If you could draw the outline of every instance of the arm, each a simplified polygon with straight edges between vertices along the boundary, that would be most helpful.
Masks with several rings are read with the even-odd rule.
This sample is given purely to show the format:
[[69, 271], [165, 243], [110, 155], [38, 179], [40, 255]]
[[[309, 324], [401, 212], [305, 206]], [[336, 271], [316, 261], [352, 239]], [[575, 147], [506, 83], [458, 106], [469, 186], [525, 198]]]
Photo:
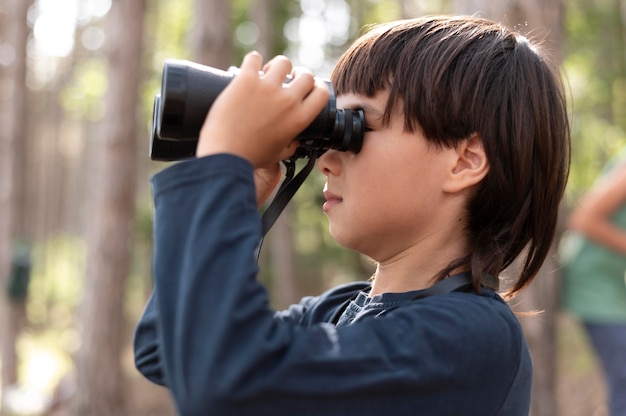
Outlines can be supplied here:
[[590, 191], [582, 198], [577, 207], [572, 213], [569, 219], [569, 227], [578, 231], [600, 244], [626, 255], [626, 232], [611, 221], [612, 214], [623, 205], [626, 200], [626, 164], [622, 164], [592, 187]]
[[291, 320], [278, 318], [268, 306], [267, 292], [256, 279], [257, 269], [254, 253], [260, 237], [260, 227], [256, 204], [252, 166], [243, 159], [224, 154], [173, 166], [155, 177], [155, 255], [156, 313], [162, 369], [180, 414], [186, 416], [212, 414], [246, 415], [293, 414], [339, 414], [376, 409], [383, 413], [394, 396], [403, 395], [417, 408], [439, 400], [442, 414], [455, 414], [444, 401], [450, 394], [451, 385], [473, 397], [481, 397], [480, 390], [489, 389], [491, 398], [476, 408], [476, 414], [497, 414], [488, 410], [496, 408], [516, 373], [515, 363], [519, 362], [522, 343], [514, 318], [503, 303], [469, 294], [449, 294], [463, 301], [456, 306], [441, 298], [416, 303], [415, 308], [400, 308], [385, 318], [344, 327], [319, 322], [306, 327]]
[[[135, 329], [133, 340], [134, 360], [137, 370], [149, 380], [158, 385], [167, 386], [163, 367], [162, 352], [160, 347], [161, 339], [158, 333], [158, 325], [157, 294], [155, 289], [152, 293], [141, 317]], [[331, 315], [334, 308], [342, 304], [345, 299], [356, 290], [359, 290], [368, 285], [347, 285], [326, 293], [318, 297], [304, 297], [299, 304], [295, 304], [284, 310], [275, 312], [274, 318], [296, 325], [310, 326], [312, 322], [317, 322], [325, 320]], [[318, 308], [321, 299], [324, 308]], [[302, 321], [306, 315], [306, 321]], [[307, 312], [312, 309], [311, 313]]]
[[[214, 104], [202, 130], [197, 152], [199, 157], [223, 153], [238, 155], [254, 164], [254, 180], [257, 205], [261, 206], [277, 186], [281, 176], [279, 161], [288, 158], [298, 145], [292, 140], [319, 112], [328, 99], [328, 91], [325, 85], [316, 85], [310, 73], [302, 69], [292, 71], [293, 82], [289, 83], [289, 88], [283, 88], [283, 82], [292, 65], [284, 57], [277, 57], [263, 68], [265, 75], [259, 78], [260, 55], [251, 52], [245, 59], [236, 81], [232, 83]], [[138, 324], [134, 336], [135, 361], [138, 370], [155, 383], [166, 385], [162, 367], [158, 330], [159, 311], [156, 305], [157, 293], [155, 289]]]

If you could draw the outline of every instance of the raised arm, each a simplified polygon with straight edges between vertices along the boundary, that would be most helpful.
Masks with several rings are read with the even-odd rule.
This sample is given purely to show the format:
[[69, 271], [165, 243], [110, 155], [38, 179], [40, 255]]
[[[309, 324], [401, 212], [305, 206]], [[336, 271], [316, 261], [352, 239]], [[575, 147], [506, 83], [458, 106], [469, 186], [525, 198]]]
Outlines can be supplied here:
[[611, 217], [626, 201], [626, 163], [623, 163], [597, 182], [581, 200], [569, 219], [569, 227], [578, 231], [600, 244], [622, 254], [626, 254], [626, 230], [616, 226]]

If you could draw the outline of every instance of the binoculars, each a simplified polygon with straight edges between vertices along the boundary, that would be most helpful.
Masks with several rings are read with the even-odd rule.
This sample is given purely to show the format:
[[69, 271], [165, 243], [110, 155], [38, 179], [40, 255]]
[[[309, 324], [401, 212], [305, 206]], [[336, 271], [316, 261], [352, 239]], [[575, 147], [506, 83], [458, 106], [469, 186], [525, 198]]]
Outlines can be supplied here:
[[[205, 119], [215, 99], [237, 74], [237, 68], [231, 68], [227, 71], [182, 60], [167, 60], [164, 65], [160, 93], [155, 95], [150, 143], [150, 159], [161, 161], [173, 161], [195, 157], [199, 134]], [[335, 96], [331, 83], [325, 80], [330, 92], [330, 97], [325, 107], [307, 128], [296, 137], [300, 144], [293, 158], [316, 158], [329, 149], [357, 152], [361, 149], [364, 131], [364, 116], [362, 110], [337, 109]]]

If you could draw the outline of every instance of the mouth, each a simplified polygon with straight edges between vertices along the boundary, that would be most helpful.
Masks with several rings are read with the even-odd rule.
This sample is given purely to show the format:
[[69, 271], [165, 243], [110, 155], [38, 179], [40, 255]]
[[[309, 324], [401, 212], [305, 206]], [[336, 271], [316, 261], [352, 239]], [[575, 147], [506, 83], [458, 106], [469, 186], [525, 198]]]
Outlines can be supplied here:
[[342, 198], [325, 189], [323, 193], [324, 197], [326, 201], [323, 205], [322, 208], [324, 213], [328, 213], [333, 207], [342, 202]]

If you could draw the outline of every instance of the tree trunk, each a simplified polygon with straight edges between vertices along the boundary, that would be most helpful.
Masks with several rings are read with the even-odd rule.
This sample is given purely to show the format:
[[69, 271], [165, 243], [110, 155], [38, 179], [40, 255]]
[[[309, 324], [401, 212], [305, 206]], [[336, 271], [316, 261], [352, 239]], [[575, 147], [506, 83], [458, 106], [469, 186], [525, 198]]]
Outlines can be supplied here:
[[[556, 340], [559, 305], [558, 298], [560, 278], [554, 252], [552, 252], [542, 267], [532, 284], [517, 298], [513, 302], [515, 310], [521, 312], [537, 312], [539, 315], [521, 316], [520, 320], [532, 357], [534, 370], [533, 374], [532, 395], [530, 416], [553, 416], [558, 414], [556, 375], [557, 371]], [[514, 274], [519, 273], [522, 265], [517, 262], [510, 267], [509, 273]]]
[[293, 237], [291, 207], [287, 205], [279, 218], [275, 223], [267, 236], [266, 242], [268, 251], [269, 268], [271, 275], [271, 292], [272, 304], [275, 308], [280, 309], [286, 308], [291, 304], [298, 301], [297, 296], [298, 291], [295, 279], [295, 267], [294, 262], [295, 254]]
[[231, 8], [229, 0], [195, 0], [195, 13], [196, 19], [191, 34], [191, 43], [193, 58], [199, 63], [222, 69], [226, 69], [233, 64], [233, 44]]
[[6, 43], [14, 50], [12, 58], [0, 74], [0, 143], [2, 150], [0, 154], [0, 279], [1, 299], [0, 309], [2, 337], [0, 342], [2, 370], [2, 402], [9, 386], [16, 384], [18, 380], [16, 342], [24, 315], [25, 298], [12, 296], [8, 289], [10, 285], [14, 243], [18, 228], [16, 224], [18, 209], [17, 203], [23, 201], [16, 160], [23, 160], [19, 149], [23, 149], [22, 142], [25, 138], [26, 122], [25, 104], [26, 96], [26, 47], [29, 30], [26, 17], [31, 1], [12, 0], [4, 2], [8, 5], [3, 28]]
[[93, 189], [97, 190], [94, 195], [91, 223], [87, 236], [88, 248], [84, 295], [80, 313], [81, 346], [76, 358], [77, 393], [72, 404], [73, 414], [77, 416], [96, 416], [125, 415], [123, 397], [125, 381], [121, 369], [121, 360], [124, 338], [124, 302], [125, 286], [133, 253], [132, 240], [135, 194], [137, 111], [139, 107], [139, 88], [142, 64], [143, 23], [146, 4], [146, 0], [118, 0], [113, 2], [108, 21], [110, 25], [108, 32], [109, 88], [107, 93], [105, 114], [99, 134], [99, 152], [93, 171]]
[[274, 0], [256, 0], [250, 10], [251, 14], [249, 17], [259, 28], [259, 38], [255, 44], [255, 48], [263, 57], [265, 62], [270, 59], [274, 48], [274, 31], [272, 25], [272, 11]]

